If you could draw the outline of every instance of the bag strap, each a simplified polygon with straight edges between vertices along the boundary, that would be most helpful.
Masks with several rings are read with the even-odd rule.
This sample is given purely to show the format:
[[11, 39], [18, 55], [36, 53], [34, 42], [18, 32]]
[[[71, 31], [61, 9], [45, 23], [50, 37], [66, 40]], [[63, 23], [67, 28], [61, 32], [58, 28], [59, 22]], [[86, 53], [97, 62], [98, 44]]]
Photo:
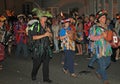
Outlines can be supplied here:
[[[36, 24], [37, 23], [33, 23], [31, 27], [30, 27], [27, 29], [33, 31], [34, 27]], [[41, 31], [40, 30], [40, 25], [39, 22], [37, 26], [38, 26], [37, 32]]]

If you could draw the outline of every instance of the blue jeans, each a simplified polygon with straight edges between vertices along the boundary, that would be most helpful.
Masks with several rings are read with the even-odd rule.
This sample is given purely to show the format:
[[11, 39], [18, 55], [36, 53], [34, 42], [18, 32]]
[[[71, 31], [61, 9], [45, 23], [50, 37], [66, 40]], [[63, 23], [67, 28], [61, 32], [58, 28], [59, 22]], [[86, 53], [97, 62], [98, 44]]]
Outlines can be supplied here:
[[20, 51], [22, 50], [24, 54], [22, 55], [26, 57], [28, 56], [28, 52], [27, 45], [21, 42], [17, 44], [16, 55], [17, 56], [21, 55], [21, 52]]
[[97, 60], [97, 61], [99, 65], [99, 67], [97, 71], [97, 73], [99, 73], [102, 77], [103, 81], [108, 79], [106, 69], [110, 64], [111, 59], [110, 56], [104, 57], [104, 56], [100, 58]]
[[64, 65], [63, 67], [66, 71], [67, 69], [70, 73], [74, 73], [74, 60], [75, 52], [71, 50], [67, 50], [63, 51], [65, 52], [65, 56]]
[[90, 60], [88, 65], [91, 66], [93, 66], [93, 64], [97, 59], [96, 55], [92, 56], [92, 58]]

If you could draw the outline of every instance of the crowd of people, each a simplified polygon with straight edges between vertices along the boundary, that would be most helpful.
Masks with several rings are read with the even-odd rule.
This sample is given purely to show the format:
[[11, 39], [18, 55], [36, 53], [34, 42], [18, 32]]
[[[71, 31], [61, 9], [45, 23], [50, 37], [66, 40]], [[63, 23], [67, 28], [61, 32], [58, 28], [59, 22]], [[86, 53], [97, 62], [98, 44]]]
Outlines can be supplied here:
[[[25, 16], [24, 14], [20, 14], [13, 18], [1, 15], [0, 18], [0, 70], [4, 69], [3, 68], [2, 62], [5, 58], [7, 52], [7, 55], [12, 55], [12, 49], [14, 45], [16, 47], [15, 56], [19, 56], [23, 55], [25, 58], [29, 57], [29, 52], [32, 52], [33, 54], [32, 58], [33, 62], [33, 68], [31, 73], [31, 77], [33, 81], [37, 79], [37, 73], [42, 62], [43, 64], [42, 70], [43, 72], [43, 81], [46, 82], [51, 83], [52, 81], [49, 77], [49, 62], [52, 57], [53, 52], [54, 53], [59, 53], [64, 50], [64, 55], [61, 62], [63, 64], [63, 68], [62, 69], [65, 74], [70, 73], [72, 78], [76, 78], [77, 76], [74, 69], [74, 65], [76, 64], [74, 61], [74, 56], [76, 55], [80, 56], [85, 55], [87, 55], [90, 60], [88, 66], [89, 68], [94, 69], [94, 64], [95, 60], [97, 62], [99, 67], [96, 72], [97, 77], [103, 80], [104, 84], [109, 84], [109, 83], [106, 70], [110, 65], [110, 61], [116, 62], [116, 61], [120, 59], [120, 14], [116, 14], [116, 16], [112, 21], [111, 19], [107, 17], [108, 13], [106, 10], [102, 10], [98, 11], [95, 15], [93, 14], [92, 14], [88, 16], [84, 15], [80, 16], [77, 12], [74, 16], [66, 15], [56, 16], [52, 16], [49, 12], [41, 9], [36, 8], [31, 12], [35, 13], [30, 15]], [[21, 53], [22, 50], [22, 55]]]

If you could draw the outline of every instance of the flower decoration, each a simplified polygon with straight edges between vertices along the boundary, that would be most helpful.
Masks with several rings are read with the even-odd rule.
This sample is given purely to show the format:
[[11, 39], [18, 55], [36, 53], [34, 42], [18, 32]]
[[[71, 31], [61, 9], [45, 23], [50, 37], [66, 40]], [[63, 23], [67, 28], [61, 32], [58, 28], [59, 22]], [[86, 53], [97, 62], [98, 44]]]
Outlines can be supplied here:
[[104, 15], [107, 16], [107, 11], [103, 9], [103, 10], [98, 11], [96, 15], [96, 19], [100, 19], [99, 18]]

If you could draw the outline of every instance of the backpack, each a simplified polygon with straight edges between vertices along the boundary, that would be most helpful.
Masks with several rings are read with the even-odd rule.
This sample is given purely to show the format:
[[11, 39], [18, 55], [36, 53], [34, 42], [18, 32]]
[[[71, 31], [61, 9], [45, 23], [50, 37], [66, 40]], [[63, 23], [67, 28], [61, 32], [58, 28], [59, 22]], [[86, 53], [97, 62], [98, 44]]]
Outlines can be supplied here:
[[[28, 22], [28, 25], [26, 30], [28, 37], [28, 44], [27, 42], [28, 46], [28, 49], [31, 51], [33, 51], [34, 47], [33, 44], [34, 46], [34, 40], [32, 39], [32, 35], [34, 27], [37, 25], [38, 25], [39, 21], [37, 20], [32, 20]], [[38, 26], [37, 32], [41, 31], [40, 30], [40, 26]]]

